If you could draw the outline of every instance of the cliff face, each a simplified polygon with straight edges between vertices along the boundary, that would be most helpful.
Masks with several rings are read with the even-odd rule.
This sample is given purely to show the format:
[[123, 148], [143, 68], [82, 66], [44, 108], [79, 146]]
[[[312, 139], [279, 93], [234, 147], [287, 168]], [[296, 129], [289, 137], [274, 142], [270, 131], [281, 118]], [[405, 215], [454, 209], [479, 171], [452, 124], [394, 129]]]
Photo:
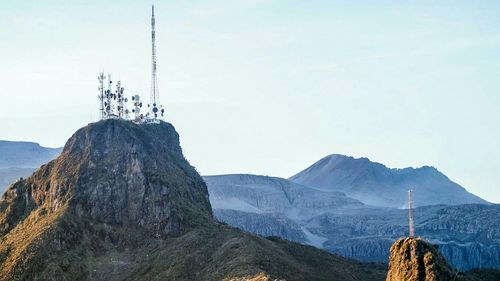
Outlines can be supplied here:
[[392, 246], [390, 251], [389, 266], [386, 281], [399, 281], [403, 280], [414, 281], [437, 281], [460, 280], [465, 280], [459, 273], [454, 271], [446, 262], [443, 256], [439, 253], [435, 247], [419, 238], [403, 238], [396, 241]]
[[260, 272], [268, 279], [305, 280], [347, 280], [353, 276], [358, 280], [381, 280], [385, 274], [384, 266], [360, 263], [313, 248], [277, 239], [264, 239], [221, 224], [213, 220], [206, 186], [202, 179], [183, 157], [178, 135], [172, 125], [166, 123], [141, 125], [119, 120], [107, 120], [91, 124], [77, 131], [68, 141], [59, 157], [37, 170], [32, 176], [9, 187], [0, 200], [0, 281], [21, 280], [39, 281], [80, 280], [219, 280], [257, 276]]

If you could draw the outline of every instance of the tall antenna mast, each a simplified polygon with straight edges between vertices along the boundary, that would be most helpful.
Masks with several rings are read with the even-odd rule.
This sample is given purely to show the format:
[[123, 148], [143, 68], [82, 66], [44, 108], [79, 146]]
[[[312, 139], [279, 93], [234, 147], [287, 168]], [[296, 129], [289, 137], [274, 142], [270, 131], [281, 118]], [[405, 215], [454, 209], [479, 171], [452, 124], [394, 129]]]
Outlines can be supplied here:
[[152, 74], [150, 98], [150, 108], [151, 114], [153, 119], [156, 119], [158, 114], [159, 98], [158, 86], [157, 79], [156, 53], [155, 30], [155, 24], [154, 5], [152, 5], [152, 11], [151, 24], [152, 34], [151, 32], [152, 38]]
[[98, 77], [99, 85], [99, 93], [98, 97], [100, 102], [99, 112], [100, 110], [100, 120], [104, 120], [104, 98], [104, 81], [105, 77], [103, 72], [101, 72]]
[[412, 200], [412, 192], [410, 189], [408, 192], [408, 198], [409, 216], [409, 237], [414, 237], [414, 224], [413, 217]]

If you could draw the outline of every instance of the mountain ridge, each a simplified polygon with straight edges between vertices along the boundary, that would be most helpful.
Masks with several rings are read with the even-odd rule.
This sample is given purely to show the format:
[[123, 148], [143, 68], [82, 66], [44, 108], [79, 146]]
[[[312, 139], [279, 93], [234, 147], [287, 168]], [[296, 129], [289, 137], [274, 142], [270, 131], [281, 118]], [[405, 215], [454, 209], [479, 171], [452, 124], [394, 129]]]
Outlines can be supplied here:
[[432, 166], [423, 166], [419, 168], [389, 168], [383, 164], [371, 161], [367, 158], [356, 158], [339, 154], [331, 154], [319, 160], [302, 171], [289, 178], [291, 181], [323, 190], [340, 191], [366, 204], [375, 206], [401, 208], [407, 205], [407, 189], [414, 189], [414, 206], [444, 204], [451, 205], [458, 204], [477, 203], [490, 204], [485, 200], [468, 192], [465, 188], [452, 181], [448, 177]]
[[41, 146], [40, 143], [24, 141], [16, 141], [0, 140], [0, 155], [3, 155], [0, 159], [0, 168], [8, 168], [12, 167], [23, 168], [36, 168], [57, 157], [62, 150], [62, 148], [53, 148]]

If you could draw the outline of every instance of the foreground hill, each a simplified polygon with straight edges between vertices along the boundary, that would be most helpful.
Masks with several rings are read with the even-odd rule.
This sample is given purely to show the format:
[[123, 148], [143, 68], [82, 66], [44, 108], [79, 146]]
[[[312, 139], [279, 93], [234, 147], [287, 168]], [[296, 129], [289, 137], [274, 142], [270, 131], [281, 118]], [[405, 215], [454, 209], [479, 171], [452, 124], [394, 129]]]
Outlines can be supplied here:
[[178, 135], [169, 123], [138, 125], [126, 121], [109, 120], [91, 124], [76, 132], [68, 141], [59, 157], [39, 169], [29, 178], [16, 182], [4, 193], [0, 201], [0, 280], [218, 280], [263, 274], [287, 280], [384, 280], [385, 266], [358, 262], [328, 253], [324, 251], [275, 238], [271, 239], [260, 238], [214, 221], [205, 183], [184, 158], [179, 143]]
[[399, 208], [407, 206], [407, 191], [410, 189], [414, 190], [414, 206], [434, 205], [441, 204], [452, 205], [478, 203], [487, 204], [488, 202], [468, 192], [462, 187], [451, 180], [435, 168], [426, 166], [419, 168], [391, 169], [379, 163], [372, 162], [366, 158], [356, 158], [336, 154], [332, 154], [318, 161], [311, 166], [290, 178], [294, 182], [323, 190], [342, 192], [353, 198], [357, 199], [366, 204], [374, 206]]
[[[316, 246], [341, 255], [365, 261], [386, 262], [389, 256], [389, 249], [392, 243], [408, 232], [408, 210], [368, 206], [341, 193], [318, 190], [278, 178], [252, 175], [224, 175], [204, 177], [207, 184], [214, 213], [218, 219], [241, 229], [264, 236], [278, 236], [286, 239]], [[442, 205], [418, 207], [414, 211], [416, 229], [416, 233], [438, 245], [440, 250], [453, 266], [461, 270], [476, 268], [493, 267], [500, 268], [500, 205], [468, 204], [451, 206]]]

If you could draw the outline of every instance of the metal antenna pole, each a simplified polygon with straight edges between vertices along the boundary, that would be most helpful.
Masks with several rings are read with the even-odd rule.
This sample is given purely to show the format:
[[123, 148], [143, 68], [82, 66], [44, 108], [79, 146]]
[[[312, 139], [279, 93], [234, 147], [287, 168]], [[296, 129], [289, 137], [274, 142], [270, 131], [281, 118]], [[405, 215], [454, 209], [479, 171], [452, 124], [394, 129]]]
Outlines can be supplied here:
[[152, 31], [152, 69], [151, 92], [151, 96], [150, 111], [152, 119], [156, 119], [158, 115], [159, 97], [157, 78], [156, 52], [155, 31], [155, 23], [154, 8], [153, 4], [152, 9], [151, 25]]
[[104, 81], [105, 77], [103, 72], [101, 72], [98, 77], [99, 85], [99, 95], [98, 97], [100, 102], [100, 106], [99, 111], [100, 109], [100, 120], [104, 120]]
[[412, 193], [410, 189], [408, 192], [409, 216], [409, 237], [414, 237], [414, 224], [413, 217], [412, 200]]

